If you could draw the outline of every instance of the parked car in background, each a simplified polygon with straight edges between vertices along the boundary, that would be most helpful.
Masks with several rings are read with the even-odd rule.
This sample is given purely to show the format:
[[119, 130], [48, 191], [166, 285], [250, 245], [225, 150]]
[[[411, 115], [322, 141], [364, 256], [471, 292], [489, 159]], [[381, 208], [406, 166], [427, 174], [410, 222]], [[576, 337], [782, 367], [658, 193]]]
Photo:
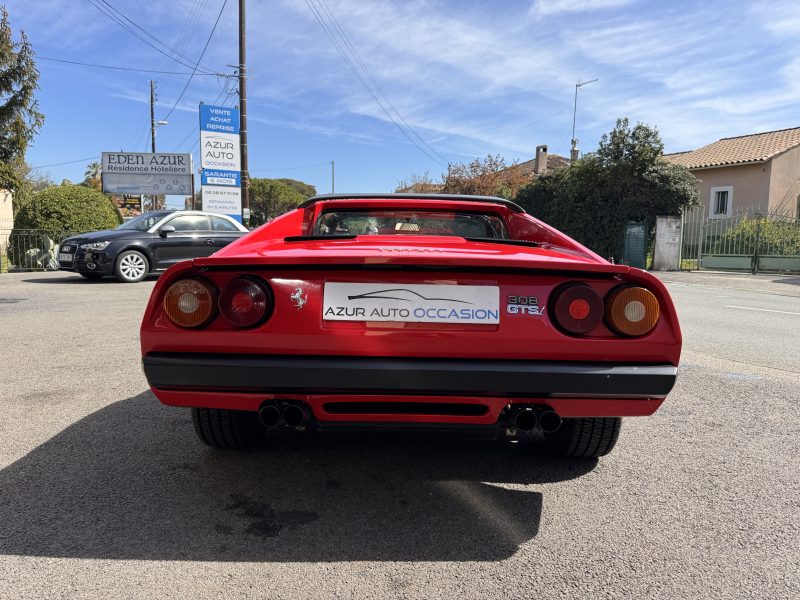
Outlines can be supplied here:
[[115, 229], [85, 233], [65, 239], [58, 248], [58, 260], [59, 270], [76, 272], [89, 279], [99, 279], [107, 275], [113, 275], [121, 282], [139, 282], [150, 273], [158, 273], [183, 260], [208, 256], [249, 232], [244, 226], [228, 216], [197, 211], [174, 211], [162, 210], [145, 213], [124, 223]]
[[675, 384], [682, 338], [674, 306], [663, 283], [646, 271], [611, 263], [506, 200], [489, 197], [378, 194], [317, 196], [210, 257], [186, 261], [170, 269], [155, 286], [140, 329], [143, 370], [156, 397], [165, 404], [190, 407], [197, 436], [211, 447], [239, 449], [251, 447], [267, 432], [281, 428], [331, 430], [366, 428], [383, 431], [413, 428], [440, 434], [461, 430], [501, 439], [541, 437], [557, 452], [569, 457], [596, 458], [613, 449], [624, 417], [652, 415]]

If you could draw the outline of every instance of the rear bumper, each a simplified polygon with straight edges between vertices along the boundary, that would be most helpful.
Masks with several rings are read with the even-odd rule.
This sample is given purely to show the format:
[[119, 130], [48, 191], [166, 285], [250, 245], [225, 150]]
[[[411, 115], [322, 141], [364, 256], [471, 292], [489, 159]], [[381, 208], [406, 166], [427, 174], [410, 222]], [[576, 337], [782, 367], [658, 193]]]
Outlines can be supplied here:
[[677, 368], [671, 364], [629, 365], [598, 363], [537, 362], [520, 361], [346, 357], [323, 357], [169, 353], [150, 353], [143, 358], [144, 371], [149, 383], [155, 390], [191, 391], [258, 394], [408, 395], [525, 398], [662, 399], [669, 393], [676, 379]]

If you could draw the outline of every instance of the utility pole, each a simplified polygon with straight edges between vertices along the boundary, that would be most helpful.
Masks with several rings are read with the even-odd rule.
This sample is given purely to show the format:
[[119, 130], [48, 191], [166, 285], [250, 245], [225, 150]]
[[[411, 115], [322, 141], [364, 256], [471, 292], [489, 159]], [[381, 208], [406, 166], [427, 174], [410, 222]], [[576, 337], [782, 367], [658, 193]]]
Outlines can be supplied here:
[[248, 167], [247, 122], [246, 77], [246, 0], [239, 0], [239, 91], [240, 125], [241, 173], [241, 189], [243, 222], [245, 226], [249, 226], [249, 189], [250, 185]]
[[[151, 152], [155, 154], [156, 150], [156, 134], [155, 111], [155, 82], [150, 79], [150, 109], [151, 131]], [[155, 196], [151, 196], [151, 209], [155, 210], [156, 201]]]
[[334, 161], [331, 161], [331, 194], [335, 193], [335, 172]]
[[593, 79], [593, 80], [581, 82], [579, 80], [575, 87], [575, 93], [573, 117], [570, 160], [571, 163], [578, 159], [578, 152], [577, 145], [578, 141], [575, 137], [577, 106], [578, 89], [582, 86], [598, 81], [598, 79]]

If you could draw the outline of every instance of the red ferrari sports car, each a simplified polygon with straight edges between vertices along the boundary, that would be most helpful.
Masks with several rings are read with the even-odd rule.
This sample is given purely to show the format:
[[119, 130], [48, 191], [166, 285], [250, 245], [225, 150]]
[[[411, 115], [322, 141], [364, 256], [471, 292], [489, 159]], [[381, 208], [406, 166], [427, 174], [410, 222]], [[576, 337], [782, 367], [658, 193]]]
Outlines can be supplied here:
[[455, 431], [506, 439], [534, 437], [567, 457], [599, 457], [615, 447], [623, 417], [652, 415], [675, 383], [682, 339], [674, 307], [665, 287], [648, 272], [610, 263], [573, 240], [531, 216], [515, 203], [493, 197], [399, 194], [318, 195], [209, 257], [179, 263], [165, 272], [155, 286], [140, 328], [144, 371], [154, 393], [163, 404], [191, 407], [196, 433], [204, 443], [219, 448], [248, 449], [271, 430], [282, 428], [329, 430], [370, 428], [382, 431], [413, 429], [444, 433]]

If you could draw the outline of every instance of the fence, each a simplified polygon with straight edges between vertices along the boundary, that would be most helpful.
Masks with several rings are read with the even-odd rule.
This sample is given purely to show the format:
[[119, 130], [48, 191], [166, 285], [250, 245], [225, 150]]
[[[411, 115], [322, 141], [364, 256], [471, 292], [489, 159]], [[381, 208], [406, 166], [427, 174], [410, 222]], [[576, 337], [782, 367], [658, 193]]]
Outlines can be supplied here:
[[34, 271], [54, 270], [58, 269], [57, 257], [58, 245], [65, 239], [74, 233], [72, 232], [60, 232], [53, 234], [41, 229], [14, 229], [10, 223], [0, 222], [0, 273], [11, 271]]
[[781, 214], [761, 214], [751, 209], [743, 209], [730, 216], [722, 218], [710, 218], [705, 213], [706, 207], [700, 206], [685, 210], [683, 217], [682, 268], [687, 270], [702, 269], [728, 270], [750, 272], [800, 272], [800, 220]]

